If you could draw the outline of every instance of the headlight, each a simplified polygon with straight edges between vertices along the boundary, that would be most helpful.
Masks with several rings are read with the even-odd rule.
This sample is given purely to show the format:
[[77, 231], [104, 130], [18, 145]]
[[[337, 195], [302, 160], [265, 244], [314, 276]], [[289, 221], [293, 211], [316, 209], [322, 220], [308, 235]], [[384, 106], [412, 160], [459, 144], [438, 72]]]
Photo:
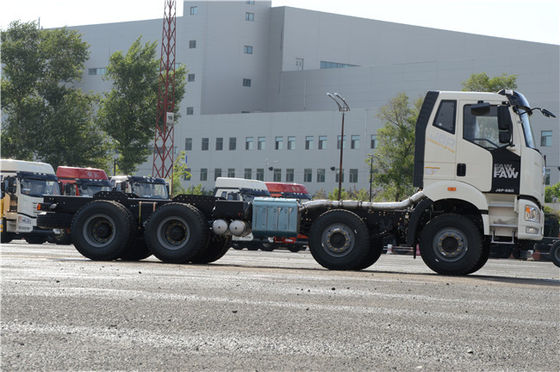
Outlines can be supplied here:
[[530, 221], [539, 223], [540, 221], [540, 215], [539, 211], [536, 207], [529, 205], [525, 205], [524, 212], [524, 220], [526, 221]]

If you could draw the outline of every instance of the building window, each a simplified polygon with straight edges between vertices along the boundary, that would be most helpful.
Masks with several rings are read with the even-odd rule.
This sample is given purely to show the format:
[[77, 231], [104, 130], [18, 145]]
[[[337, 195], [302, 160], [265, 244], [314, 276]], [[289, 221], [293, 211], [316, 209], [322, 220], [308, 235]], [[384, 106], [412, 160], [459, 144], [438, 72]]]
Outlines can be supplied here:
[[323, 150], [327, 149], [327, 136], [319, 136], [318, 141], [318, 148], [319, 150]]
[[262, 168], [257, 168], [256, 171], [256, 179], [262, 181], [264, 181], [264, 169]]
[[246, 3], [246, 4], [251, 5], [255, 5], [255, 0], [247, 0]]
[[[339, 134], [337, 137], [337, 149], [340, 150], [341, 146], [341, 137]], [[346, 147], [346, 135], [344, 135], [343, 142], [343, 144], [342, 144], [345, 149]]]
[[545, 174], [544, 181], [545, 185], [550, 185], [551, 181], [551, 170], [548, 168], [545, 169]]
[[227, 177], [233, 177], [231, 178], [235, 177], [235, 169], [233, 168], [228, 168]]
[[106, 73], [106, 68], [92, 68], [88, 69], [88, 75], [105, 75]]
[[281, 136], [276, 136], [275, 139], [275, 150], [282, 150], [283, 148], [283, 137]]
[[244, 171], [244, 178], [247, 179], [252, 179], [252, 169], [250, 168], [245, 168]]
[[371, 149], [375, 149], [377, 146], [377, 135], [371, 135], [370, 142], [370, 147]]
[[550, 130], [543, 130], [545, 131], [541, 131], [541, 146], [544, 147], [548, 147], [552, 146], [552, 131]]
[[236, 150], [236, 137], [230, 137], [229, 140], [229, 150]]
[[290, 150], [295, 150], [296, 142], [295, 136], [288, 136], [287, 139], [287, 149]]
[[200, 181], [207, 181], [208, 169], [206, 168], [201, 168], [200, 173]]
[[352, 135], [351, 138], [351, 143], [350, 145], [351, 149], [359, 149], [360, 145], [360, 136], [358, 135]]
[[221, 137], [217, 137], [215, 143], [215, 149], [218, 151], [222, 151], [223, 149], [223, 138]]
[[312, 169], [307, 168], [305, 169], [304, 170], [304, 182], [308, 182], [306, 183], [312, 182]]
[[190, 7], [190, 15], [193, 16], [198, 15], [198, 6], [194, 6]]
[[195, 74], [188, 74], [188, 82], [194, 82], [195, 80]]
[[203, 151], [207, 151], [209, 148], [209, 138], [202, 138], [201, 143], [201, 150]]
[[251, 87], [251, 79], [245, 78], [244, 78], [242, 82], [242, 86], [245, 87]]
[[192, 175], [191, 168], [186, 168], [185, 171], [186, 171], [184, 175], [183, 173], [182, 179], [186, 181], [190, 181], [192, 177]]
[[192, 149], [192, 138], [185, 138], [185, 151], [191, 151]]
[[324, 168], [322, 169], [317, 169], [317, 182], [320, 183], [324, 183], [325, 181], [325, 170]]
[[266, 146], [266, 138], [264, 137], [258, 137], [257, 148], [259, 150], [264, 150]]
[[220, 168], [216, 168], [214, 171], [214, 180], [218, 179], [217, 178], [222, 176], [222, 169]]
[[244, 48], [244, 53], [247, 54], [253, 54], [253, 46], [249, 45], [245, 45]]
[[189, 40], [189, 48], [192, 49], [196, 48], [196, 44], [197, 44], [196, 40]]
[[294, 169], [286, 169], [286, 182], [294, 182]]
[[245, 142], [245, 150], [253, 150], [254, 148], [254, 138], [252, 137], [246, 137]]
[[296, 58], [296, 70], [300, 71], [304, 70], [304, 58]]
[[358, 169], [350, 169], [349, 174], [349, 182], [352, 183], [357, 183], [358, 181]]
[[247, 21], [253, 22], [254, 20], [254, 18], [255, 14], [251, 12], [246, 12], [245, 19]]
[[306, 136], [305, 139], [305, 150], [311, 150], [313, 149], [313, 145], [314, 137], [312, 136]]
[[281, 169], [277, 168], [276, 168], [274, 169], [273, 170], [273, 181], [276, 182], [281, 182]]
[[334, 62], [326, 61], [320, 61], [320, 69], [342, 68], [353, 67], [355, 67], [359, 65], [347, 64]]
[[[339, 179], [340, 173], [338, 169], [336, 169], [335, 172], [335, 182], [338, 183], [339, 181]], [[340, 182], [344, 182], [344, 171], [342, 168], [342, 181]]]
[[193, 115], [194, 113], [194, 107], [187, 107], [186, 110], [186, 114], [189, 115]]

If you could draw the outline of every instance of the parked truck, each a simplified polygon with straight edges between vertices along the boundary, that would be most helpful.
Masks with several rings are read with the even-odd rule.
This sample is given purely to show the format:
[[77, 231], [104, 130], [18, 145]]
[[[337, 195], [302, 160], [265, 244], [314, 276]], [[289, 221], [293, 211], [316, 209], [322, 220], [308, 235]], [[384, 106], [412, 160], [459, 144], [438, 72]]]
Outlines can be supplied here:
[[142, 198], [157, 199], [169, 199], [169, 186], [163, 178], [142, 176], [122, 175], [118, 175], [116, 176], [112, 176], [110, 180], [112, 187], [115, 191], [120, 191], [133, 196], [135, 195]]
[[14, 239], [24, 239], [31, 244], [43, 244], [53, 232], [50, 230], [37, 227], [37, 206], [43, 199], [43, 195], [60, 195], [56, 176], [51, 165], [46, 163], [25, 161], [10, 159], [0, 159], [0, 179], [2, 190], [2, 197], [0, 205], [1, 219], [0, 230], [2, 243], [7, 243]]
[[375, 263], [382, 251], [384, 237], [393, 236], [398, 245], [419, 246], [422, 259], [436, 273], [451, 275], [465, 275], [479, 270], [487, 261], [491, 243], [516, 243], [525, 250], [543, 238], [544, 158], [536, 148], [529, 117], [537, 110], [548, 117], [555, 115], [544, 109], [532, 108], [520, 92], [503, 90], [497, 93], [431, 91], [426, 94], [416, 125], [413, 181], [419, 191], [403, 201], [377, 203], [348, 200], [337, 201], [315, 200], [301, 203], [288, 199], [255, 198], [252, 202], [191, 195], [180, 195], [170, 200], [159, 201], [132, 197], [119, 193], [98, 193], [91, 199], [62, 196], [47, 197], [39, 208], [47, 213], [39, 218], [40, 225], [46, 228], [71, 226], [73, 240], [78, 251], [90, 259], [112, 260], [116, 258], [142, 236], [150, 251], [163, 262], [213, 262], [222, 256], [231, 236], [290, 236], [299, 233], [309, 236], [310, 251], [317, 262], [326, 268], [337, 270], [361, 270]]

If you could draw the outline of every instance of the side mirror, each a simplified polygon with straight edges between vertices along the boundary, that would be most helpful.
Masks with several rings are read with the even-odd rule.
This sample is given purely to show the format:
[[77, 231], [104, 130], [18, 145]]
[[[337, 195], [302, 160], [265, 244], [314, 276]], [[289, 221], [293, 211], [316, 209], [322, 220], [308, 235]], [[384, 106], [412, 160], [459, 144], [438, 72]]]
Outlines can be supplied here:
[[17, 192], [16, 179], [13, 177], [8, 177], [6, 180], [6, 182], [5, 191], [10, 194], [14, 194]]
[[127, 182], [123, 182], [121, 183], [120, 183], [119, 187], [122, 192], [126, 192], [127, 186]]
[[500, 131], [504, 131], [506, 130], [511, 132], [513, 126], [509, 110], [507, 106], [499, 106], [498, 109], [498, 127]]

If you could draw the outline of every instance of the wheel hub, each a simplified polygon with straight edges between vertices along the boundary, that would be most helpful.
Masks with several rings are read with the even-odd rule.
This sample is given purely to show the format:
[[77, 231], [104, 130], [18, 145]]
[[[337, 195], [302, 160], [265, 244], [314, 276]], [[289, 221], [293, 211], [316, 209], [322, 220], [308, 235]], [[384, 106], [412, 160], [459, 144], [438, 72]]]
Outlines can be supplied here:
[[436, 254], [442, 259], [448, 261], [454, 261], [459, 259], [465, 254], [468, 247], [466, 238], [460, 231], [453, 229], [446, 229], [437, 234], [434, 240]]
[[336, 224], [330, 226], [323, 232], [322, 237], [323, 246], [330, 255], [337, 256], [342, 256], [350, 252], [353, 248], [355, 239], [354, 234], [348, 226], [340, 224]]

